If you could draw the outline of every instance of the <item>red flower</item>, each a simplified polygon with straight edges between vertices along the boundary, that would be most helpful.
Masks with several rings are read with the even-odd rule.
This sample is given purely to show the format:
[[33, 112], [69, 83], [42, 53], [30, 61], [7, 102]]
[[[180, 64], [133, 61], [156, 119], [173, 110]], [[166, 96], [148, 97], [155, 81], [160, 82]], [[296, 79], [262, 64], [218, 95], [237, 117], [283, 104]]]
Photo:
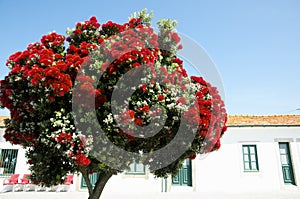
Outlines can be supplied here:
[[161, 94], [161, 95], [158, 96], [158, 100], [161, 101], [165, 99], [164, 97], [165, 96]]
[[177, 99], [177, 103], [186, 104], [187, 103], [185, 98], [183, 97], [181, 97]]
[[174, 43], [179, 43], [180, 42], [180, 38], [177, 33], [172, 33], [171, 35], [172, 39], [176, 42]]
[[200, 85], [205, 85], [206, 87], [207, 83], [202, 77], [191, 76], [191, 79], [196, 82], [202, 84]]
[[215, 144], [214, 149], [219, 149], [221, 145], [220, 139], [219, 138]]
[[83, 154], [81, 153], [77, 154], [76, 153], [75, 160], [76, 164], [80, 165], [81, 166], [88, 166], [91, 162], [92, 161]]
[[102, 89], [99, 89], [94, 92], [96, 92], [95, 97], [96, 95], [95, 100], [95, 108], [99, 108], [98, 107], [106, 102], [107, 102], [107, 98], [104, 93], [105, 92], [100, 90]]
[[167, 78], [168, 74], [167, 69], [164, 67], [160, 67], [160, 71], [162, 72], [163, 76], [166, 76]]
[[135, 124], [139, 126], [143, 126], [143, 120], [140, 118], [135, 118], [134, 121]]
[[130, 135], [127, 135], [127, 139], [130, 141], [136, 140], [135, 139], [135, 137]]
[[56, 63], [56, 67], [62, 71], [63, 71], [67, 70], [68, 66], [66, 65], [64, 61], [61, 60]]
[[132, 110], [128, 110], [128, 115], [132, 120], [134, 118], [135, 114], [136, 113]]
[[167, 78], [165, 78], [161, 81], [164, 83], [170, 83], [170, 80]]
[[148, 105], [146, 105], [138, 110], [141, 110], [139, 111], [145, 112], [149, 112], [150, 109]]
[[57, 142], [62, 143], [71, 142], [72, 140], [72, 135], [68, 133], [62, 132], [64, 133], [60, 133], [58, 137], [56, 138]]
[[148, 89], [146, 85], [144, 84], [143, 83], [140, 87], [141, 90], [142, 88], [143, 92], [146, 92]]
[[56, 99], [52, 96], [48, 96], [47, 98], [50, 102], [54, 102], [55, 100]]
[[196, 154], [194, 156], [193, 154], [190, 158], [189, 156], [189, 160], [194, 160], [196, 158]]
[[77, 34], [81, 34], [83, 32], [81, 30], [77, 29], [72, 33]]
[[206, 138], [207, 132], [206, 130], [202, 130], [197, 134], [202, 138]]

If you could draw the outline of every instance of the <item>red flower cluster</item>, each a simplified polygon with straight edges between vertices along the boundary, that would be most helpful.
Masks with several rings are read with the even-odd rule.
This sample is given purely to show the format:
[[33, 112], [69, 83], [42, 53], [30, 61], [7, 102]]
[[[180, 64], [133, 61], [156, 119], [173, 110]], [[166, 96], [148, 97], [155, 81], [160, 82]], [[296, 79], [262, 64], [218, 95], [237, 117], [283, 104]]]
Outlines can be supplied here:
[[142, 19], [140, 18], [133, 18], [131, 19], [130, 20], [130, 21], [124, 24], [125, 27], [130, 28], [135, 28], [137, 26], [142, 24]]
[[124, 29], [123, 25], [120, 25], [116, 23], [114, 23], [111, 21], [106, 22], [108, 23], [102, 24], [102, 29], [101, 34], [109, 36], [114, 35], [123, 31], [123, 27]]
[[81, 42], [93, 43], [97, 42], [100, 38], [99, 30], [100, 25], [97, 20], [96, 17], [91, 17], [90, 19], [84, 22], [78, 23], [77, 22], [76, 27], [74, 31], [72, 31], [72, 33], [66, 40], [77, 47], [81, 44]]
[[78, 48], [75, 45], [71, 44], [68, 50], [68, 53], [71, 54], [77, 54], [81, 57], [85, 57], [89, 55], [89, 52], [98, 48], [98, 46], [97, 45], [85, 42], [82, 42]]
[[64, 132], [61, 133], [56, 137], [56, 141], [59, 143], [68, 143], [72, 141], [72, 134]]
[[163, 94], [160, 94], [158, 97], [158, 101], [163, 101], [165, 98]]
[[77, 23], [76, 26], [76, 30], [84, 30], [95, 29], [95, 30], [99, 28], [100, 26], [100, 25], [97, 20], [95, 16], [92, 16], [90, 19], [82, 23]]
[[4, 136], [3, 136], [6, 140], [7, 141], [11, 142], [12, 144], [16, 144], [31, 145], [36, 145], [36, 134], [32, 132], [25, 133], [25, 134], [21, 132], [17, 132], [11, 127], [7, 127], [9, 128], [6, 128]]
[[76, 164], [80, 165], [81, 166], [88, 166], [91, 162], [91, 160], [84, 155], [85, 154], [79, 153], [75, 155], [75, 160]]
[[220, 138], [226, 130], [226, 126], [227, 116], [224, 103], [221, 98], [216, 88], [207, 83], [202, 77], [198, 77], [192, 76], [191, 79], [197, 84], [201, 85], [200, 90], [196, 92], [196, 100], [197, 106], [190, 107], [188, 111], [184, 114], [184, 118], [186, 119], [189, 124], [193, 125], [198, 124], [198, 133], [199, 139], [203, 139], [208, 143], [204, 150], [206, 152], [210, 152], [220, 148]]
[[59, 35], [55, 33], [51, 33], [50, 35], [46, 35], [42, 37], [42, 44], [36, 43], [28, 46], [27, 50], [23, 51], [22, 53], [18, 52], [9, 57], [6, 65], [14, 66], [10, 74], [22, 73], [22, 79], [25, 80], [25, 78], [29, 80], [33, 87], [37, 87], [41, 83], [45, 87], [50, 86], [53, 90], [53, 97], [57, 96], [61, 96], [65, 93], [69, 91], [72, 86], [71, 80], [68, 74], [64, 74], [67, 72], [68, 66], [64, 61], [62, 55], [58, 53], [54, 53], [53, 46], [59, 46], [63, 44], [64, 40], [64, 36]]
[[48, 48], [53, 48], [55, 46], [59, 47], [63, 45], [65, 40], [65, 37], [62, 35], [58, 35], [58, 34], [54, 32], [52, 33], [51, 33], [47, 35], [42, 36], [41, 42]]
[[[106, 98], [104, 89], [98, 88], [99, 89], [94, 88], [94, 84], [93, 86], [94, 81], [93, 79], [87, 76], [83, 75], [79, 75], [76, 79], [77, 81], [77, 88], [76, 92], [73, 93], [73, 99], [75, 103], [79, 106], [87, 108], [97, 108], [101, 105], [107, 101], [107, 96]], [[89, 101], [93, 96], [95, 100], [96, 101]]]

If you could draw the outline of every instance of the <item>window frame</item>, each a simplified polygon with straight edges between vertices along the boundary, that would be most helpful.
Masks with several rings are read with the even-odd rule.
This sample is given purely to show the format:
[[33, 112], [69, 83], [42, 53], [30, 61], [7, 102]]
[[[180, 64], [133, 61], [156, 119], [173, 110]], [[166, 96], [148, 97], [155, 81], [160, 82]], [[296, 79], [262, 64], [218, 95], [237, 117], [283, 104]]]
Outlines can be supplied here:
[[[295, 175], [294, 164], [292, 158], [290, 142], [280, 141], [278, 143], [279, 155], [281, 170], [284, 184], [287, 185], [296, 185], [296, 180]], [[291, 178], [290, 179], [285, 175], [284, 171], [287, 167], [290, 172], [289, 174]], [[285, 156], [286, 162], [283, 162], [282, 158], [283, 154]], [[281, 149], [284, 149], [284, 153], [282, 153]], [[281, 147], [284, 146], [283, 148]]]
[[[3, 169], [0, 174], [0, 177], [4, 177], [9, 176], [12, 174], [15, 174], [17, 164], [18, 160], [18, 155], [19, 151], [18, 149], [4, 148], [0, 148], [0, 168], [2, 168]], [[7, 162], [6, 160], [7, 158]]]
[[[146, 170], [145, 165], [144, 165], [140, 163], [137, 163], [134, 159], [130, 165], [133, 165], [134, 170], [133, 171], [131, 170], [125, 170], [125, 174], [132, 175], [146, 175]], [[142, 165], [143, 171], [138, 171], [137, 169], [137, 165]], [[131, 166], [130, 167], [131, 169]]]
[[[243, 144], [242, 147], [243, 162], [244, 172], [259, 172], [259, 165], [258, 161], [257, 146], [254, 144]], [[255, 149], [254, 150], [254, 152], [251, 152], [251, 148]], [[254, 163], [256, 168], [253, 168], [253, 163]], [[247, 151], [247, 153], [245, 153], [245, 148]], [[254, 159], [252, 158], [253, 156], [254, 154]], [[248, 160], [245, 159], [246, 156]]]

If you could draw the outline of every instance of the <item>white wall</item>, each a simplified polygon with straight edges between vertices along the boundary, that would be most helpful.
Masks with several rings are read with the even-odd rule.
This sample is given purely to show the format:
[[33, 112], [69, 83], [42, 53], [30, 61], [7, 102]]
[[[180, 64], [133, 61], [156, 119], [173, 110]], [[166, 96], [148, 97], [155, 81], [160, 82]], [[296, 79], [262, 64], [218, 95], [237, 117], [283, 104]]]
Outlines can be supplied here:
[[[197, 191], [205, 192], [208, 191], [225, 191], [229, 192], [250, 191], [263, 191], [285, 189], [299, 189], [299, 186], [288, 186], [283, 183], [283, 179], [279, 154], [279, 149], [278, 142], [290, 142], [290, 147], [294, 169], [294, 173], [296, 180], [296, 184], [299, 185], [300, 168], [299, 149], [300, 147], [299, 142], [296, 142], [297, 138], [300, 138], [300, 127], [230, 127], [222, 139], [222, 145], [219, 151], [209, 154], [205, 159], [201, 160], [197, 159], [196, 161], [197, 167], [196, 174]], [[242, 144], [255, 144], [257, 147], [257, 151], [259, 168], [259, 172], [244, 172], [242, 150]]]
[[[193, 187], [179, 187], [171, 186], [171, 178], [168, 179], [168, 191], [174, 192], [179, 191], [216, 192], [265, 191], [270, 191], [289, 189], [300, 189], [300, 127], [229, 127], [221, 141], [222, 145], [219, 151], [210, 154], [201, 158], [197, 157], [192, 163], [193, 171]], [[145, 193], [149, 192], [158, 193], [162, 191], [162, 178], [154, 178], [152, 174], [148, 173], [145, 175], [127, 175], [123, 173], [112, 177], [108, 182], [103, 193], [113, 192], [118, 193], [128, 192]], [[289, 142], [294, 170], [294, 174], [297, 186], [291, 186], [284, 184], [281, 167], [278, 142]], [[259, 168], [259, 172], [244, 172], [242, 149], [242, 144], [255, 144], [257, 147], [257, 151]], [[14, 146], [5, 142], [1, 142], [0, 148], [19, 148], [16, 172], [21, 174], [28, 173], [25, 156], [25, 152], [18, 145]], [[81, 176], [75, 176], [74, 183], [71, 190], [80, 190]]]
[[106, 186], [104, 191], [107, 192], [122, 193], [126, 192], [149, 193], [149, 192], [153, 193], [157, 193], [161, 192], [161, 186], [162, 180], [159, 178], [154, 178], [153, 174], [146, 173], [146, 175], [140, 175], [142, 176], [137, 175], [133, 176], [134, 175], [129, 175], [122, 173], [112, 177], [108, 182]]
[[[120, 173], [111, 177], [106, 185], [104, 190], [104, 194], [112, 192], [117, 193], [135, 192], [138, 193], [157, 193], [161, 192], [162, 186], [162, 182], [161, 178], [156, 178], [147, 170], [146, 174], [144, 175], [129, 175], [124, 173]], [[88, 189], [84, 188], [81, 188], [81, 175], [77, 175], [79, 176], [76, 176], [76, 186], [75, 190], [84, 191]]]

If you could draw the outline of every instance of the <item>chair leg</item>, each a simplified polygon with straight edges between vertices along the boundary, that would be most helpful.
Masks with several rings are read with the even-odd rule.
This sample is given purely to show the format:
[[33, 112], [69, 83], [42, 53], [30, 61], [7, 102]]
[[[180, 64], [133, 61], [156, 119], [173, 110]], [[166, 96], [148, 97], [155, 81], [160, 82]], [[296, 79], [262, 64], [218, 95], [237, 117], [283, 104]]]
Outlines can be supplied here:
[[45, 189], [46, 188], [42, 187], [42, 185], [38, 185], [35, 187], [35, 191], [45, 191]]
[[4, 185], [1, 191], [1, 193], [8, 192], [11, 190], [11, 191], [13, 190], [9, 188], [12, 188], [12, 185]]
[[34, 184], [27, 184], [26, 187], [26, 191], [35, 191], [36, 189], [36, 185]]
[[56, 189], [56, 192], [60, 192], [64, 190], [64, 186], [63, 188], [64, 185], [58, 185]]

